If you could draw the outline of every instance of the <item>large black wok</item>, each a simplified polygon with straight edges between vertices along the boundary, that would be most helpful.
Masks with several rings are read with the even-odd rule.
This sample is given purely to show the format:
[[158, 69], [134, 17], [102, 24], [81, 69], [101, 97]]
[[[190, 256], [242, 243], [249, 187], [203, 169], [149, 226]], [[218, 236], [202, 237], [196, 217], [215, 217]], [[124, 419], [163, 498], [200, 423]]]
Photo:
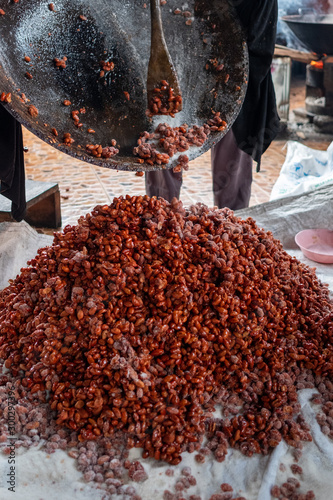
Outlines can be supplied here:
[[[184, 9], [178, 0], [168, 0], [161, 10], [166, 42], [178, 75], [183, 99], [183, 110], [174, 117], [147, 117], [146, 81], [150, 48], [150, 12], [148, 0], [145, 9], [143, 0], [58, 0], [54, 2], [55, 11], [49, 10], [49, 0], [25, 0], [17, 3], [0, 0], [0, 8], [6, 12], [0, 19], [0, 92], [12, 92], [12, 102], [5, 105], [20, 122], [43, 140], [62, 151], [82, 160], [105, 167], [126, 170], [152, 170], [148, 164], [138, 165], [132, 153], [141, 132], [146, 131], [153, 132], [159, 122], [168, 122], [171, 126], [203, 124], [212, 116], [212, 111], [219, 111], [230, 127], [239, 112], [246, 90], [247, 68], [247, 49], [239, 23], [226, 0], [187, 0], [186, 9], [192, 16], [188, 18], [181, 14], [173, 14], [176, 8]], [[121, 148], [119, 154], [111, 159], [96, 159], [85, 152], [87, 143], [110, 146], [113, 138]], [[187, 154], [191, 160], [206, 151], [227, 132], [212, 133], [205, 146], [192, 148]], [[114, 61], [115, 69], [100, 77], [101, 61]], [[83, 109], [87, 112], [79, 115], [83, 126], [78, 130], [71, 116], [71, 111]], [[63, 134], [69, 132], [75, 141], [70, 147], [63, 144]], [[67, 57], [66, 68], [55, 68], [54, 58], [61, 59]], [[28, 107], [32, 103], [40, 113], [34, 118], [28, 112]], [[214, 70], [214, 60], [225, 65], [222, 71]], [[166, 167], [173, 167], [177, 162], [175, 156]], [[71, 102], [71, 106], [62, 105], [65, 98]], [[53, 127], [58, 131], [56, 138], [51, 131]], [[22, 91], [29, 101], [21, 100]], [[88, 128], [95, 130], [95, 134], [87, 133]], [[31, 58], [30, 63], [24, 60], [25, 55]], [[26, 72], [32, 74], [32, 80], [27, 77]], [[190, 18], [192, 25], [185, 23]]]
[[316, 14], [312, 14], [283, 16], [282, 19], [288, 26], [302, 43], [311, 51], [320, 54], [326, 54], [333, 55], [333, 14], [326, 15]]

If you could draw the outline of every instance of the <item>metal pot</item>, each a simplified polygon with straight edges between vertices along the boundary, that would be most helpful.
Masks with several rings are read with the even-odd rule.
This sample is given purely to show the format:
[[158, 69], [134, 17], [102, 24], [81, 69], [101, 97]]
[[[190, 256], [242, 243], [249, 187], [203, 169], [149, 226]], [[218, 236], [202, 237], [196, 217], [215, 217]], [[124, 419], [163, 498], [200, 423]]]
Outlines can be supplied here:
[[281, 18], [293, 32], [300, 41], [304, 44], [306, 48], [313, 52], [320, 54], [324, 54], [333, 55], [333, 14], [325, 15], [312, 13], [314, 14], [294, 15], [288, 15]]

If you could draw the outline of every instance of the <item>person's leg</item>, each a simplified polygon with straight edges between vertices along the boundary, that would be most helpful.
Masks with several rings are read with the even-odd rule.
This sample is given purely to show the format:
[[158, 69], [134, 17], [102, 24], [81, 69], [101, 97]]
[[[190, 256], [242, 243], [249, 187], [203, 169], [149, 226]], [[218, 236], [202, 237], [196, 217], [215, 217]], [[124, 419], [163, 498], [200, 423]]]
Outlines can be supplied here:
[[154, 196], [163, 198], [170, 202], [175, 196], [179, 200], [182, 181], [182, 176], [181, 172], [174, 173], [172, 169], [164, 170], [151, 171], [145, 173], [145, 180], [146, 194], [151, 197]]
[[234, 210], [248, 207], [251, 194], [252, 174], [252, 168], [253, 164], [251, 156], [239, 149], [235, 140], [232, 130], [229, 131], [216, 145], [212, 147], [211, 156], [214, 200], [214, 204], [220, 208], [227, 207]]
[[7, 198], [12, 201], [11, 210], [11, 214], [14, 219], [19, 222], [24, 218], [26, 211], [25, 174], [22, 128], [21, 124], [7, 111], [4, 106], [0, 104], [0, 193]]

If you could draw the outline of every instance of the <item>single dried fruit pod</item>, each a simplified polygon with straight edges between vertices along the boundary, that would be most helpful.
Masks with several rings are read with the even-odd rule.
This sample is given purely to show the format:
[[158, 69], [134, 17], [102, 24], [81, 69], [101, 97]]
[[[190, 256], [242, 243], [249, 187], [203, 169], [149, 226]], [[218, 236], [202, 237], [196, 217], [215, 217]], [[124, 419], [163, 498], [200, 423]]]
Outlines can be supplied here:
[[34, 118], [38, 116], [38, 109], [33, 105], [29, 105], [28, 108], [28, 113]]
[[3, 102], [7, 103], [11, 103], [12, 99], [12, 97], [11, 93], [8, 93], [2, 92], [0, 96], [0, 101]]

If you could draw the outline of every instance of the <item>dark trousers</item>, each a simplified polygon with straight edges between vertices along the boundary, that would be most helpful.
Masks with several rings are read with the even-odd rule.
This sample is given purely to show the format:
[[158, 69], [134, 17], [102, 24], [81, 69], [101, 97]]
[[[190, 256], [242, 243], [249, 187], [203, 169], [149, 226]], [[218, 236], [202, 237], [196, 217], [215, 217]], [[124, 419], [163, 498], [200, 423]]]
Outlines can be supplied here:
[[[248, 207], [251, 193], [252, 173], [252, 157], [238, 148], [232, 130], [231, 130], [211, 149], [211, 154], [213, 185], [214, 202], [215, 206], [222, 208], [227, 207], [234, 210]], [[181, 173], [174, 173], [172, 169], [147, 172], [145, 176], [146, 195], [162, 197], [170, 202], [174, 196], [179, 199], [182, 182], [182, 177]]]
[[25, 182], [25, 172], [23, 146], [22, 129], [21, 125], [7, 110], [4, 106], [0, 104], [0, 194], [12, 201], [11, 214], [16, 221], [21, 221], [25, 215], [26, 207]]

